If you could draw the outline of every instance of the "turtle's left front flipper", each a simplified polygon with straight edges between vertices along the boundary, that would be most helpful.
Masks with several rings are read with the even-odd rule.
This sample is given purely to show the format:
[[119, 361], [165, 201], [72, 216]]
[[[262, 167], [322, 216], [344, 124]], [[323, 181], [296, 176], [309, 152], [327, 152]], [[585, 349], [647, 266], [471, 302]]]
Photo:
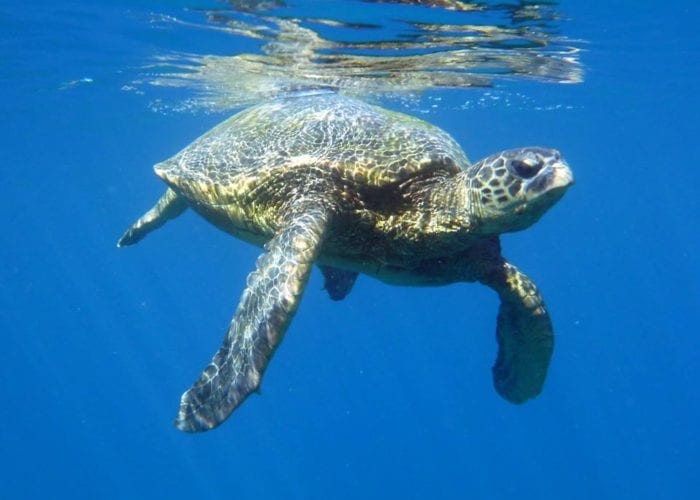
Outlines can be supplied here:
[[210, 430], [223, 422], [245, 399], [249, 394], [257, 389], [269, 360], [282, 339], [283, 335], [297, 308], [314, 262], [323, 241], [332, 211], [323, 203], [311, 203], [287, 218], [287, 222], [265, 246], [267, 251], [258, 258], [255, 271], [248, 276], [247, 285], [221, 347], [210, 364], [191, 388], [182, 395], [179, 412], [174, 424], [181, 430], [191, 432]]
[[496, 290], [501, 300], [497, 323], [497, 340], [499, 348], [496, 362], [493, 368], [493, 379], [496, 390], [504, 398], [513, 403], [522, 403], [537, 396], [542, 390], [553, 351], [554, 341], [552, 324], [543, 300], [536, 286], [529, 278], [510, 263], [503, 261], [501, 265], [481, 281]]

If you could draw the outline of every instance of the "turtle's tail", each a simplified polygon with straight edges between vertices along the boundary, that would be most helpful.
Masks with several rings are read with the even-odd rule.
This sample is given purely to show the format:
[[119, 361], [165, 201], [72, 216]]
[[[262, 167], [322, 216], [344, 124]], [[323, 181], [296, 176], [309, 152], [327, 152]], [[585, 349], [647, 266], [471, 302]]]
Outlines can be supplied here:
[[165, 224], [169, 220], [175, 218], [184, 212], [188, 206], [186, 200], [169, 187], [165, 193], [159, 200], [156, 205], [137, 220], [122, 236], [117, 243], [118, 248], [135, 244], [145, 237], [149, 233]]

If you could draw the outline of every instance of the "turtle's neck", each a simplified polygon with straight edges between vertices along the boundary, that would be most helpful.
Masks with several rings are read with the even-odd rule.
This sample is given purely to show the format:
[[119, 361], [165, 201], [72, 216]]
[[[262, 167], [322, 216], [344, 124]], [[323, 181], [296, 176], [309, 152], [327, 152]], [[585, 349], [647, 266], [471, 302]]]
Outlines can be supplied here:
[[450, 228], [455, 231], [473, 232], [480, 214], [478, 210], [479, 202], [478, 193], [471, 188], [469, 179], [466, 172], [461, 172], [453, 176], [447, 176], [438, 180], [428, 189], [424, 193], [424, 206], [430, 214], [430, 218], [436, 224]]

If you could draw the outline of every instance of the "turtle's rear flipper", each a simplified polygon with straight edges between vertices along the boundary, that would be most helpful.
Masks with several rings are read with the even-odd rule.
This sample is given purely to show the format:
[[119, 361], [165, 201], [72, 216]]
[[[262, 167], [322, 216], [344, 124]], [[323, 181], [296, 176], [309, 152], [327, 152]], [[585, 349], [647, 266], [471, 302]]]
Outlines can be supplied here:
[[349, 271], [329, 266], [319, 266], [324, 277], [324, 288], [328, 293], [331, 299], [335, 301], [339, 301], [345, 298], [350, 292], [358, 276], [358, 272]]
[[533, 282], [513, 265], [504, 262], [501, 268], [484, 282], [495, 289], [499, 294], [501, 301], [497, 322], [497, 340], [499, 348], [496, 362], [493, 368], [493, 379], [496, 390], [504, 398], [513, 403], [522, 403], [537, 396], [542, 389], [553, 350], [554, 341], [552, 325], [542, 298]]
[[165, 224], [169, 220], [175, 218], [183, 213], [187, 209], [188, 205], [184, 198], [168, 187], [165, 193], [154, 206], [134, 223], [123, 235], [118, 241], [117, 246], [122, 247], [135, 244], [145, 237], [149, 233]]
[[258, 257], [256, 270], [248, 276], [247, 285], [222, 345], [210, 364], [191, 388], [182, 395], [179, 412], [175, 424], [178, 429], [189, 432], [204, 431], [215, 427], [225, 420], [260, 384], [262, 375], [296, 310], [324, 236], [328, 222], [330, 211], [319, 204], [306, 206], [295, 215], [289, 218], [287, 223], [265, 246], [267, 252]]

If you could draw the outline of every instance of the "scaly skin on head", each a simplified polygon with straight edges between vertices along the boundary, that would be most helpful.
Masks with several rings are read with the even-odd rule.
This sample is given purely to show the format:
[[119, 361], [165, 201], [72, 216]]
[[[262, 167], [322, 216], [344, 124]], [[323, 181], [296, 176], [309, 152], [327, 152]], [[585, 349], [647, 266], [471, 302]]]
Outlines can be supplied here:
[[508, 150], [492, 155], [476, 163], [466, 171], [458, 175], [459, 182], [465, 187], [467, 208], [476, 217], [479, 234], [497, 234], [522, 230], [533, 224], [552, 206], [561, 198], [566, 190], [573, 182], [573, 174], [557, 150], [534, 147], [525, 148]]

